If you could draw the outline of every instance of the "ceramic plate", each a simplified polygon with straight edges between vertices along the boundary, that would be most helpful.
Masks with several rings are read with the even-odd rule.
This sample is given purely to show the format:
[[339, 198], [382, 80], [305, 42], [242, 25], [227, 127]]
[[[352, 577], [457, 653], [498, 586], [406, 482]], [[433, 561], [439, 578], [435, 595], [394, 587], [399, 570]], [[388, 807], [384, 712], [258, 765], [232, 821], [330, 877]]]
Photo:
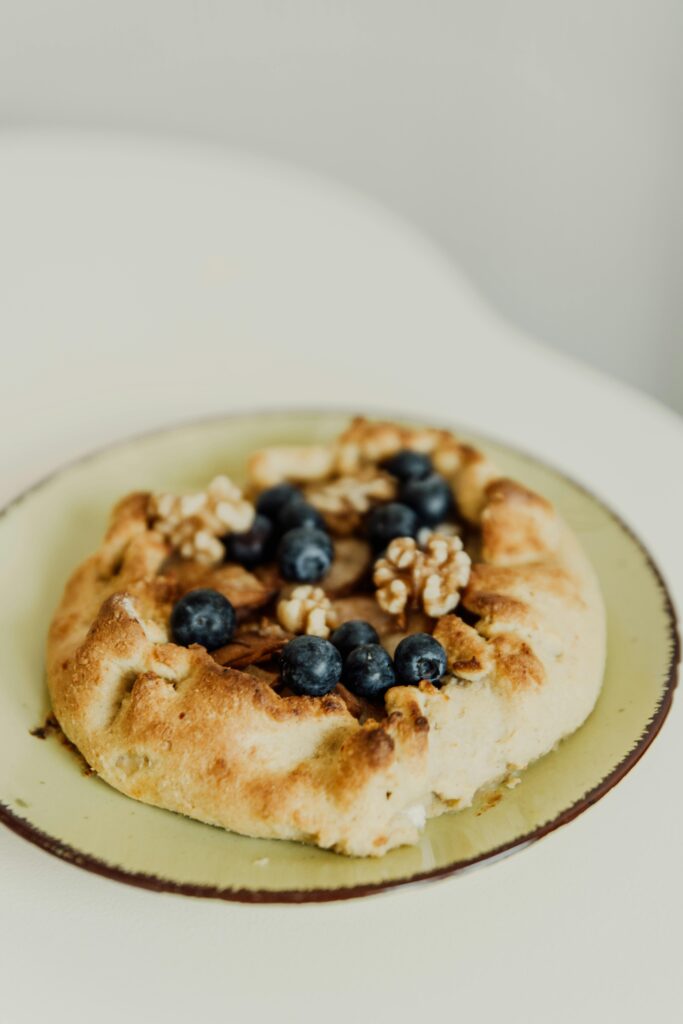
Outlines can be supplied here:
[[354, 859], [288, 842], [249, 839], [132, 801], [83, 771], [78, 758], [53, 735], [41, 740], [30, 733], [45, 720], [50, 707], [44, 677], [43, 648], [49, 621], [69, 572], [99, 544], [112, 503], [125, 492], [137, 489], [181, 490], [202, 487], [211, 476], [222, 471], [239, 477], [248, 450], [266, 443], [326, 440], [346, 423], [346, 416], [325, 413], [270, 413], [236, 417], [184, 426], [117, 445], [56, 473], [10, 505], [0, 520], [0, 559], [5, 580], [0, 592], [0, 614], [7, 638], [0, 648], [0, 816], [9, 827], [53, 854], [89, 870], [146, 888], [243, 901], [291, 901], [330, 900], [370, 894], [392, 886], [441, 877], [521, 848], [577, 816], [603, 796], [635, 764], [661, 727], [670, 705], [675, 681], [678, 647], [673, 608], [658, 571], [639, 542], [604, 505], [556, 471], [502, 445], [472, 436], [467, 438], [490, 454], [502, 469], [552, 499], [579, 536], [598, 570], [608, 611], [608, 656], [604, 686], [596, 708], [584, 726], [522, 775], [522, 783], [513, 790], [502, 789], [498, 800], [429, 821], [419, 846], [394, 850], [380, 859]]

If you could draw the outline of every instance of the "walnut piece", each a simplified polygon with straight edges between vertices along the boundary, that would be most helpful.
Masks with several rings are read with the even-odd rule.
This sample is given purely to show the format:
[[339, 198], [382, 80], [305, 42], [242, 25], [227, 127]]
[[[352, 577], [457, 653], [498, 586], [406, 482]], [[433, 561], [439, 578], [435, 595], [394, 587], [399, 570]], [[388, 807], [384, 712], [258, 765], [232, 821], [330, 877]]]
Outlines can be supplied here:
[[183, 558], [192, 559], [206, 565], [216, 564], [224, 559], [225, 551], [224, 546], [218, 538], [229, 533], [246, 531], [251, 526], [255, 514], [253, 505], [243, 498], [241, 490], [227, 476], [217, 476], [210, 483], [204, 492], [178, 496], [167, 493], [152, 495], [149, 504], [149, 513], [152, 527], [170, 542], [174, 550], [178, 551]]
[[355, 531], [361, 523], [362, 516], [378, 503], [391, 500], [395, 497], [397, 489], [396, 480], [386, 473], [370, 467], [354, 475], [344, 475], [330, 481], [312, 485], [306, 490], [306, 496], [310, 503], [321, 512], [330, 528], [341, 534], [348, 535]]
[[327, 638], [337, 623], [337, 618], [329, 599], [321, 588], [308, 585], [301, 585], [294, 588], [288, 596], [281, 599], [277, 606], [277, 615], [280, 625], [291, 633], [312, 635]]
[[376, 588], [376, 598], [380, 606], [390, 614], [403, 615], [407, 608], [422, 608], [431, 617], [440, 617], [455, 608], [458, 603], [461, 589], [466, 585], [469, 578], [471, 562], [458, 536], [444, 536], [436, 533], [429, 536], [422, 551], [414, 539], [407, 537], [397, 538], [389, 544], [385, 557], [376, 560], [373, 578]]
[[433, 528], [428, 526], [423, 526], [418, 530], [417, 537], [418, 546], [424, 547], [429, 539], [436, 534], [446, 537], [462, 536], [462, 528], [459, 524], [446, 522], [440, 524]]

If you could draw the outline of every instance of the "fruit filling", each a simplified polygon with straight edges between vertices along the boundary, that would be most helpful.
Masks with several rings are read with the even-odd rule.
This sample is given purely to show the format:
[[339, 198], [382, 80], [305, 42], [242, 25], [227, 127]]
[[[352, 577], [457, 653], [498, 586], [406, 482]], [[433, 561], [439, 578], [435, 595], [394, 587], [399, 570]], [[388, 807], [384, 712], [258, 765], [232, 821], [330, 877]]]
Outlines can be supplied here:
[[[384, 695], [392, 686], [438, 685], [447, 673], [447, 651], [433, 634], [438, 618], [455, 613], [469, 577], [472, 536], [457, 509], [450, 481], [438, 471], [428, 453], [405, 446], [382, 458], [370, 456], [353, 466], [353, 452], [340, 447], [334, 459], [314, 446], [307, 450], [283, 449], [277, 466], [277, 449], [254, 455], [252, 462], [252, 481], [245, 495], [224, 476], [216, 479], [202, 496], [155, 495], [150, 502], [151, 523], [173, 549], [162, 570], [175, 584], [178, 596], [170, 615], [170, 636], [177, 645], [202, 645], [220, 665], [244, 671], [268, 682], [281, 696], [297, 695], [317, 699], [335, 691], [357, 718], [383, 717]], [[263, 487], [268, 475], [285, 477]]]

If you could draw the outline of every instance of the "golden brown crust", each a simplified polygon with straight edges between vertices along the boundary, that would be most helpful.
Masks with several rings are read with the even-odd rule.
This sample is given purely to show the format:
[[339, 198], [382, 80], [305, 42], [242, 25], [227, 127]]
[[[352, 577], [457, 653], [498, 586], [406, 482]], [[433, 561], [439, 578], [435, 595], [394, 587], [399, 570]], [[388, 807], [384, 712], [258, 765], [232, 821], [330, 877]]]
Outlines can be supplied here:
[[438, 620], [433, 635], [443, 646], [446, 652], [449, 670], [457, 677], [469, 681], [480, 679], [491, 673], [493, 665], [493, 655], [486, 640], [471, 626], [455, 615], [447, 615]]
[[[322, 699], [293, 696], [281, 687], [273, 659], [289, 635], [270, 622], [255, 622], [282, 585], [271, 567], [251, 573], [235, 565], [209, 567], [179, 560], [149, 519], [149, 496], [139, 492], [118, 503], [101, 548], [73, 574], [52, 623], [48, 645], [48, 678], [55, 712], [64, 731], [103, 779], [130, 796], [250, 835], [297, 839], [348, 853], [377, 855], [398, 844], [416, 841], [425, 816], [456, 804], [466, 807], [478, 789], [504, 774], [509, 760], [524, 765], [582, 722], [598, 692], [602, 666], [604, 630], [599, 592], [585, 557], [548, 502], [498, 473], [483, 455], [444, 432], [357, 419], [333, 445], [312, 447], [301, 464], [300, 449], [269, 449], [250, 459], [252, 488], [288, 479], [309, 481], [362, 472], [405, 446], [427, 452], [450, 481], [461, 513], [482, 531], [482, 559], [473, 569], [461, 602], [476, 624], [447, 614], [433, 630], [446, 649], [452, 681], [443, 686], [395, 687], [387, 693], [383, 714], [340, 687]], [[170, 642], [168, 623], [173, 604], [184, 591], [206, 585], [225, 593], [244, 620], [232, 642], [212, 657], [201, 647], [182, 648]], [[338, 621], [361, 617], [373, 623], [390, 651], [407, 631], [431, 631], [433, 624], [422, 612], [411, 614], [403, 629], [368, 596], [354, 591], [369, 569], [369, 550], [362, 540], [338, 540], [343, 556], [328, 580]]]
[[523, 564], [542, 559], [557, 546], [558, 538], [558, 522], [553, 508], [548, 501], [511, 480], [497, 479], [488, 484], [485, 490], [485, 504], [480, 516], [482, 535], [482, 554], [484, 561], [493, 565], [510, 565]]

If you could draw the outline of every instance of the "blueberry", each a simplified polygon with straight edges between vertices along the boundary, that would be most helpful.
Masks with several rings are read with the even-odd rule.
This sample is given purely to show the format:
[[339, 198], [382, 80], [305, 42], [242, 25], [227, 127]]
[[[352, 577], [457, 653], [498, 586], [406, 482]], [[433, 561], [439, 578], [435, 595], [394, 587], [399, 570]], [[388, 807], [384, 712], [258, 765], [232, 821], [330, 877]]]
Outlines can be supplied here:
[[300, 496], [294, 496], [281, 509], [277, 517], [276, 526], [281, 535], [293, 529], [307, 527], [324, 530], [325, 526], [324, 520], [320, 512]]
[[396, 679], [393, 664], [391, 658], [385, 649], [376, 643], [368, 643], [355, 648], [348, 656], [344, 664], [342, 679], [349, 690], [358, 695], [368, 698], [380, 697], [387, 689], [396, 684]]
[[297, 694], [312, 696], [321, 696], [330, 692], [340, 680], [342, 669], [342, 659], [336, 648], [327, 640], [314, 636], [305, 635], [295, 637], [284, 648], [281, 654], [281, 674], [283, 682]]
[[445, 479], [438, 474], [432, 472], [429, 476], [418, 480], [408, 480], [400, 486], [399, 496], [401, 501], [414, 510], [422, 522], [428, 525], [437, 525], [452, 516], [453, 510], [453, 496], [449, 485]]
[[415, 537], [420, 524], [416, 513], [406, 505], [395, 502], [378, 506], [369, 514], [367, 521], [367, 535], [373, 547], [378, 551], [383, 551], [391, 541], [398, 537]]
[[415, 633], [404, 638], [397, 646], [394, 657], [394, 662], [397, 679], [400, 685], [415, 685], [424, 680], [431, 682], [436, 682], [445, 674], [447, 667], [447, 660], [446, 653], [442, 645], [431, 635], [424, 633]]
[[300, 527], [286, 532], [278, 545], [277, 558], [281, 574], [287, 581], [302, 582], [316, 582], [329, 570], [333, 559], [334, 549], [329, 536], [324, 531], [309, 527]]
[[248, 568], [261, 564], [268, 560], [271, 552], [273, 533], [273, 523], [262, 514], [257, 514], [251, 527], [247, 532], [231, 534], [224, 538], [228, 560], [238, 563]]
[[190, 591], [178, 600], [172, 611], [170, 621], [173, 642], [183, 646], [199, 643], [209, 651], [215, 650], [229, 643], [234, 633], [236, 620], [235, 611], [230, 601], [218, 591], [209, 588]]
[[383, 461], [381, 465], [388, 472], [402, 481], [421, 479], [432, 473], [433, 467], [430, 457], [425, 454], [405, 449]]
[[292, 484], [288, 483], [281, 483], [265, 490], [259, 496], [256, 503], [256, 511], [272, 521], [275, 521], [282, 508], [293, 498], [300, 496], [300, 492], [298, 488]]
[[332, 633], [330, 640], [339, 651], [344, 661], [353, 649], [365, 644], [377, 644], [379, 640], [378, 633], [371, 624], [363, 620], [349, 620], [341, 625]]

